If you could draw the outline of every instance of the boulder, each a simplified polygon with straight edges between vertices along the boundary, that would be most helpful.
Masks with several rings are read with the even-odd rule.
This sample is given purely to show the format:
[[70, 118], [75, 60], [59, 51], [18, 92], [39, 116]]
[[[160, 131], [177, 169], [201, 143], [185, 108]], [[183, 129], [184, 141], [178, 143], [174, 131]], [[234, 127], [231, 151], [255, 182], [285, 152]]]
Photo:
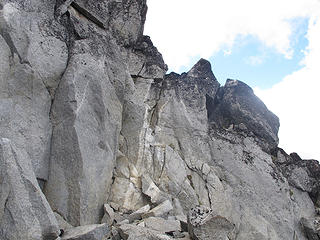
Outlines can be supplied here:
[[224, 217], [217, 215], [215, 215], [211, 209], [202, 206], [198, 206], [190, 210], [188, 217], [189, 233], [192, 239], [197, 240], [207, 240], [214, 239], [221, 240], [230, 239], [234, 239], [233, 236], [235, 229], [235, 225], [228, 220]]

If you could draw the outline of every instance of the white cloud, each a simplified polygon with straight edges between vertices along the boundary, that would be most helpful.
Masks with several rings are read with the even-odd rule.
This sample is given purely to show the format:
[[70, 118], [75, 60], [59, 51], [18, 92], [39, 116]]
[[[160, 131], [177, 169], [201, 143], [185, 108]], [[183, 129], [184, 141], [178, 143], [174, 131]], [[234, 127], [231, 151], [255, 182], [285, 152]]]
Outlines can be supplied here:
[[303, 66], [301, 69], [285, 77], [281, 82], [266, 90], [255, 89], [256, 95], [260, 97], [265, 103], [280, 119], [281, 126], [279, 134], [280, 142], [280, 147], [282, 147], [288, 152], [297, 152], [302, 158], [312, 158], [320, 160], [320, 150], [319, 146], [320, 128], [320, 44], [320, 16], [317, 18], [310, 18], [309, 27], [307, 37], [309, 41], [305, 57], [302, 62]]
[[245, 63], [250, 65], [255, 66], [262, 64], [264, 62], [265, 56], [263, 55], [259, 55], [257, 56], [251, 56], [246, 59], [245, 58]]
[[305, 57], [299, 70], [287, 76], [279, 83], [267, 90], [255, 89], [256, 94], [262, 99], [271, 110], [279, 116], [281, 124], [279, 135], [280, 139], [280, 145], [288, 152], [296, 151], [304, 158], [311, 158], [320, 159], [320, 149], [319, 145], [320, 127], [320, 66], [320, 0], [226, 0], [222, 1], [202, 0], [148, 0], [149, 11], [145, 28], [145, 33], [151, 36], [154, 43], [163, 55], [166, 62], [172, 70], [178, 71], [181, 67], [190, 65], [190, 59], [197, 57], [208, 58], [221, 49], [226, 55], [230, 51], [237, 37], [250, 35], [256, 37], [267, 47], [271, 47], [288, 58], [292, 57], [293, 52], [292, 45], [296, 40], [292, 34], [297, 30], [292, 22], [299, 17], [310, 18], [308, 34], [309, 45], [305, 52]]
[[155, 44], [163, 55], [166, 62], [172, 70], [178, 71], [180, 67], [188, 65], [192, 57], [201, 57], [208, 58], [216, 52], [220, 50], [230, 49], [234, 42], [237, 36], [253, 35], [268, 47], [271, 47], [288, 58], [291, 58], [293, 52], [290, 43], [290, 36], [293, 30], [289, 20], [298, 17], [305, 17], [316, 15], [320, 10], [320, 2], [316, 0], [234, 0], [215, 1], [209, 0], [148, 0], [149, 9], [145, 29], [145, 33], [151, 36]]

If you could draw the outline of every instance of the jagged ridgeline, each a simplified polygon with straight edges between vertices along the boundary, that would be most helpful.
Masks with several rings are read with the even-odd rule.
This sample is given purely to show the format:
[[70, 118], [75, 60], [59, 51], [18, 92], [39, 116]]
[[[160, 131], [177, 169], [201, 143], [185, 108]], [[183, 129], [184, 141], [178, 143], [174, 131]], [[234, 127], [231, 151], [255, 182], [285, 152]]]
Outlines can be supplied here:
[[149, 37], [142, 34], [147, 10], [146, 0], [65, 0], [27, 0], [0, 0], [0, 235], [0, 240], [49, 240], [53, 239], [92, 240], [139, 240], [193, 239], [198, 240], [216, 239], [243, 240], [319, 240], [319, 211], [320, 167], [316, 160], [303, 160], [296, 154], [287, 154], [277, 147], [279, 121], [254, 94], [250, 87], [238, 80], [229, 80], [221, 87], [213, 73], [209, 62], [202, 59], [187, 73], [166, 75], [167, 66]]

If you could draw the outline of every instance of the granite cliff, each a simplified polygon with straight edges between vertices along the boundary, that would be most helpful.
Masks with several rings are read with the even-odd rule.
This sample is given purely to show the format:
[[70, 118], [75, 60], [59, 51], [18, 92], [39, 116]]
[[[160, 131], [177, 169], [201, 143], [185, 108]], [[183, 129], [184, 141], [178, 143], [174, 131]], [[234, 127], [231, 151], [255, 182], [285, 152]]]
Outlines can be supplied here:
[[80, 240], [123, 239], [173, 239], [286, 240], [320, 240], [320, 166], [317, 160], [302, 160], [296, 153], [288, 154], [278, 147], [279, 120], [254, 94], [251, 88], [241, 81], [228, 79], [223, 87], [216, 80], [209, 62], [201, 58], [187, 73], [178, 74], [174, 73], [166, 74], [167, 66], [149, 37], [142, 34], [147, 10], [146, 0], [106, 0], [102, 1], [68, 0], [0, 0], [0, 240], [76, 239]]

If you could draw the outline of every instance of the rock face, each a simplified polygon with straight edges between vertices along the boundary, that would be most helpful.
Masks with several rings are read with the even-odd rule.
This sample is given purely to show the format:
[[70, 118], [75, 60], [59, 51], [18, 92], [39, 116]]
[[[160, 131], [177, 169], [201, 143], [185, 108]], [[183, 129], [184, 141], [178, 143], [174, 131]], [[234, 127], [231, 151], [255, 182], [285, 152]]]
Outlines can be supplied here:
[[[238, 80], [228, 80], [222, 87], [213, 74], [211, 64], [202, 58], [186, 74], [166, 73], [167, 67], [150, 37], [143, 35], [147, 6], [145, 0], [107, 0], [101, 1], [67, 0], [31, 1], [1, 0], [0, 5], [0, 139], [0, 194], [0, 239], [58, 239], [60, 229], [62, 239], [185, 239], [235, 239], [240, 240], [315, 239], [319, 236], [320, 190], [319, 186], [320, 166], [317, 160], [303, 160], [296, 154], [289, 155], [277, 147], [279, 120], [254, 94], [250, 87]], [[186, 222], [189, 209], [210, 209], [204, 220]]]
[[261, 141], [263, 141], [262, 145], [263, 149], [272, 150], [278, 145], [278, 139], [279, 119], [265, 107], [262, 101], [255, 96], [252, 89], [244, 83], [236, 80], [228, 79], [224, 87], [221, 87], [214, 99], [208, 99], [208, 105], [207, 103], [209, 121], [216, 124], [220, 128], [228, 129], [231, 125], [232, 128], [237, 128], [237, 130], [251, 132]]
[[10, 239], [14, 240], [25, 239], [56, 239], [60, 233], [57, 221], [37, 182], [32, 166], [27, 154], [21, 152], [13, 145], [9, 139], [1, 138], [0, 141], [0, 223], [0, 233], [1, 239]]

